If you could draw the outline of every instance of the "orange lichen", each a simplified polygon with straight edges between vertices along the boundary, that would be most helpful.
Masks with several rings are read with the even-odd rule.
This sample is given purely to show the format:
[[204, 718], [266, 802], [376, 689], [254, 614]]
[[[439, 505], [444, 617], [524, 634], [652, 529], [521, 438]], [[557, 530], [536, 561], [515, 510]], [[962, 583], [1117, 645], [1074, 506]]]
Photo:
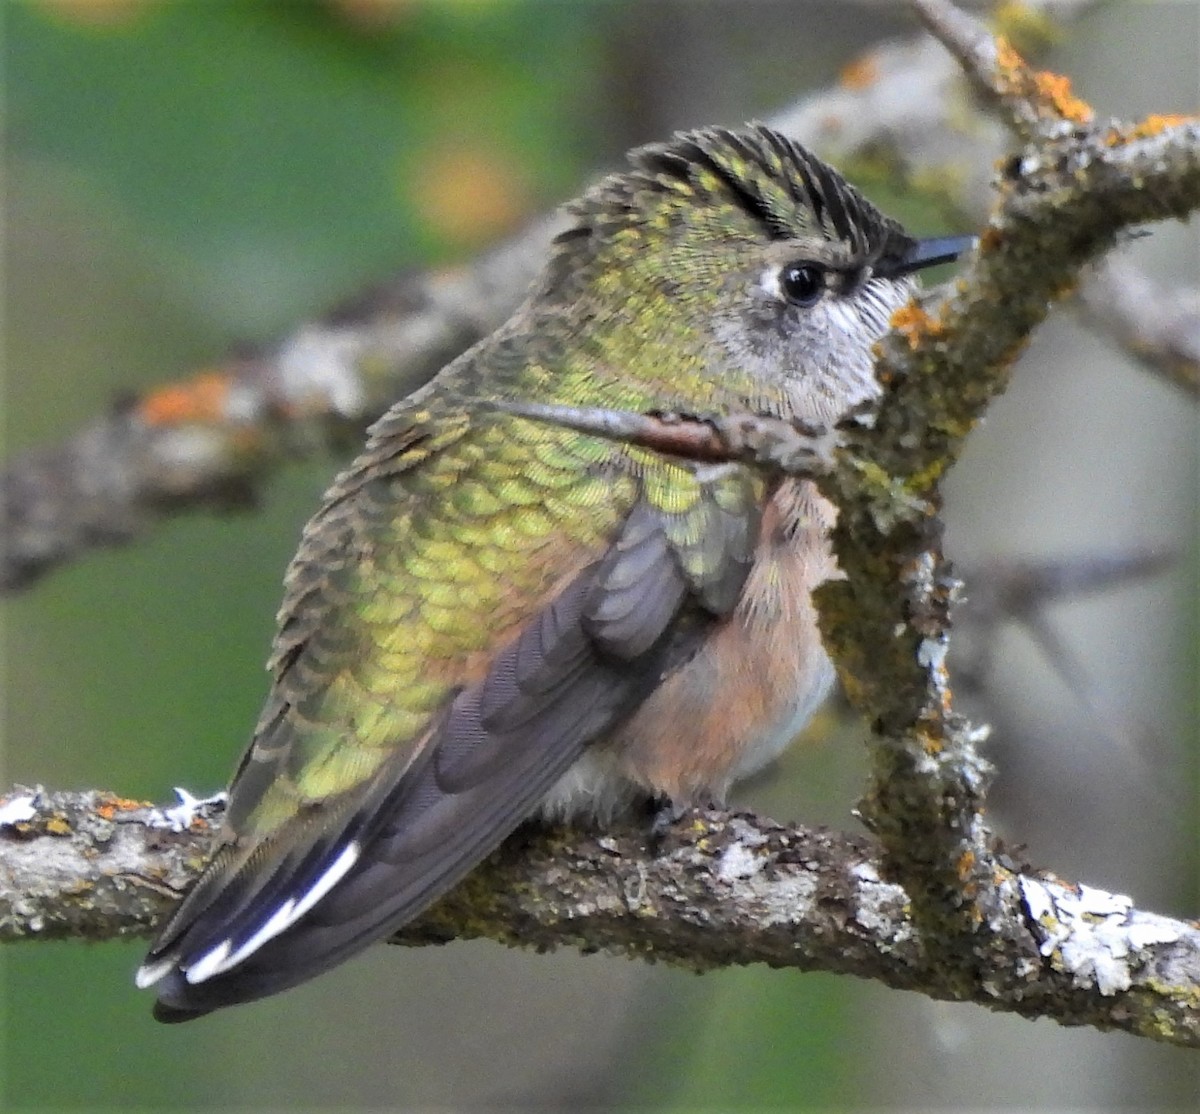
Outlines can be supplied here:
[[945, 329], [941, 322], [931, 316], [914, 303], [909, 303], [893, 313], [889, 322], [892, 330], [904, 338], [911, 350], [917, 349], [925, 337], [938, 335]]
[[868, 88], [875, 83], [879, 75], [879, 69], [876, 57], [872, 52], [855, 58], [843, 67], [839, 74], [839, 82], [845, 88], [852, 91], [858, 91]]
[[965, 882], [970, 878], [976, 864], [976, 857], [974, 851], [968, 847], [959, 858], [957, 865], [957, 873], [960, 881]]
[[1132, 126], [1126, 127], [1113, 126], [1106, 134], [1105, 142], [1109, 147], [1136, 140], [1153, 137], [1170, 128], [1199, 121], [1200, 117], [1183, 114], [1151, 114]]
[[95, 813], [104, 819], [112, 819], [117, 812], [128, 811], [134, 811], [152, 807], [151, 802], [117, 797], [110, 794], [99, 798], [95, 807]]
[[1037, 71], [1030, 68], [1017, 50], [1003, 36], [996, 39], [998, 76], [1003, 85], [1003, 92], [1029, 100], [1041, 114], [1051, 114], [1078, 124], [1089, 124], [1094, 117], [1094, 111], [1087, 103], [1072, 92], [1070, 78], [1048, 71]]
[[936, 755], [941, 753], [944, 748], [944, 743], [940, 737], [928, 731], [920, 730], [916, 734], [923, 750], [928, 755]]
[[1050, 296], [1053, 301], [1063, 300], [1074, 293], [1082, 277], [1078, 272], [1064, 275], [1061, 280], [1054, 285]]
[[953, 714], [953, 692], [948, 682], [948, 673], [943, 666], [942, 673], [942, 678], [943, 682], [939, 689], [942, 714], [948, 718]]
[[1090, 123], [1094, 117], [1094, 112], [1090, 105], [1072, 92], [1070, 79], [1065, 76], [1046, 71], [1033, 73], [1033, 79], [1037, 90], [1045, 100], [1049, 102], [1059, 116], [1076, 123], [1085, 124]]
[[997, 36], [995, 40], [997, 54], [996, 59], [997, 68], [1000, 73], [1009, 83], [1016, 84], [1023, 80], [1029, 71], [1027, 64], [1022, 56], [1004, 36]]
[[980, 252], [985, 252], [992, 251], [998, 248], [1002, 242], [1002, 236], [999, 230], [993, 226], [989, 226], [980, 234], [979, 241]]
[[204, 423], [220, 421], [223, 417], [232, 382], [231, 376], [223, 372], [205, 372], [186, 382], [168, 385], [153, 392], [140, 402], [138, 413], [148, 424], [155, 426], [171, 426], [192, 423]]

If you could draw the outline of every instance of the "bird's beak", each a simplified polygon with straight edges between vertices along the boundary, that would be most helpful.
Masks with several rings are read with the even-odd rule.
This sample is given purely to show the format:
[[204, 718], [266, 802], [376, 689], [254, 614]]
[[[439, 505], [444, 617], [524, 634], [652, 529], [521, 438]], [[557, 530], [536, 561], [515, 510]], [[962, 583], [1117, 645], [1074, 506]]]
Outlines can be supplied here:
[[960, 235], [929, 238], [915, 241], [903, 254], [882, 260], [873, 268], [874, 275], [887, 278], [897, 278], [924, 268], [953, 261], [976, 246], [978, 239], [975, 235]]

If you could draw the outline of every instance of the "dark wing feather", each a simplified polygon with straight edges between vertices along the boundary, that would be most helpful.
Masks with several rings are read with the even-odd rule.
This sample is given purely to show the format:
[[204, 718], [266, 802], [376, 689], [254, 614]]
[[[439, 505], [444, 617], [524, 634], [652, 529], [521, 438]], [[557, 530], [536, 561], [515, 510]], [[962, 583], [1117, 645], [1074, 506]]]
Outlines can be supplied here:
[[[451, 887], [504, 839], [591, 743], [631, 713], [676, 662], [690, 655], [716, 616], [687, 595], [693, 581], [668, 537], [664, 514], [641, 502], [629, 515], [606, 556], [584, 570], [497, 655], [484, 679], [456, 694], [432, 728], [429, 743], [413, 750], [403, 771], [384, 770], [367, 791], [343, 807], [322, 810], [322, 826], [262, 879], [248, 863], [158, 950], [174, 963], [158, 983], [160, 1020], [181, 1020], [230, 1004], [266, 996], [308, 979], [399, 927]], [[210, 961], [215, 947], [227, 961], [263, 932], [287, 895], [306, 894], [345, 859], [353, 849], [353, 863], [303, 916], [226, 968]], [[720, 538], [729, 559], [745, 575], [747, 540], [758, 528], [751, 512], [738, 530]], [[207, 962], [214, 972], [193, 984], [186, 973]]]

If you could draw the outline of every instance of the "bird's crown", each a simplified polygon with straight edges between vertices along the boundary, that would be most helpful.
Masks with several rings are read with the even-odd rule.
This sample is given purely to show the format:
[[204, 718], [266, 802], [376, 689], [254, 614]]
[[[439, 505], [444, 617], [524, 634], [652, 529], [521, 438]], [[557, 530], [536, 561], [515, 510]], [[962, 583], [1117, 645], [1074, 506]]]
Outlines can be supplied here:
[[679, 133], [666, 143], [643, 146], [630, 153], [631, 170], [605, 178], [569, 207], [574, 223], [556, 239], [558, 252], [578, 265], [623, 231], [643, 234], [687, 224], [697, 212], [718, 212], [733, 216], [743, 233], [770, 240], [817, 238], [842, 244], [865, 263], [901, 257], [914, 243], [899, 223], [881, 213], [837, 172], [790, 138], [762, 124], [750, 124], [738, 129], [713, 128]]

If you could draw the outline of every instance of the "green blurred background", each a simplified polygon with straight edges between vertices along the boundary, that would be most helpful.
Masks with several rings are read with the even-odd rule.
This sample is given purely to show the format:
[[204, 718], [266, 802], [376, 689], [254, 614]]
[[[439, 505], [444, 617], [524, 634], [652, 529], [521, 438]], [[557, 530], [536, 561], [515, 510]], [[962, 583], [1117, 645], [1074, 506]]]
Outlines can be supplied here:
[[[190, 373], [244, 343], [264, 342], [395, 270], [459, 260], [575, 191], [632, 145], [686, 126], [762, 116], [830, 79], [861, 50], [907, 26], [893, 6], [795, 0], [506, 2], [48, 0], [5, 4], [5, 456], [63, 435], [129, 392]], [[4, 950], [3, 1109], [452, 1108], [852, 1109], [867, 1106], [1125, 1105], [1185, 1102], [1200, 1086], [1194, 1058], [1118, 1037], [1058, 1030], [826, 977], [748, 970], [700, 978], [603, 957], [531, 956], [479, 943], [418, 951], [383, 949], [286, 996], [175, 1029], [156, 1026], [130, 980], [142, 943], [29, 945]], [[201, 792], [222, 785], [257, 713], [282, 568], [338, 460], [300, 462], [272, 480], [261, 506], [245, 516], [183, 516], [132, 547], [97, 554], [4, 603], [4, 779], [162, 799], [176, 783]], [[1084, 339], [1050, 329], [1045, 341], [1057, 380], [1038, 383], [1071, 414], [1053, 426], [1047, 393], [1008, 400], [956, 487], [963, 553], [993, 553], [999, 537], [1031, 552], [1087, 546], [1084, 523], [1055, 536], [1063, 509], [1044, 512], [1029, 540], [1014, 539], [1027, 496], [1055, 463], [1077, 473], [1086, 448], [1023, 476], [1021, 440], [1092, 434], [1097, 469], [1075, 509], [1103, 483], [1095, 533], [1113, 544], [1163, 533], [1128, 509], [1154, 488], [1174, 493], [1172, 539], [1186, 546], [1196, 531], [1190, 479], [1197, 428], [1170, 392]], [[1194, 795], [1194, 762], [1166, 745], [1136, 777], [1106, 754], [1078, 766], [1080, 748], [1096, 750], [1096, 724], [1059, 689], [1027, 700], [1019, 675], [988, 713], [1007, 724], [1014, 766], [1025, 737], [1062, 743], [1028, 756], [1034, 790], [1014, 776], [998, 786], [1015, 838], [1029, 840], [1050, 864], [1183, 912], [1196, 894], [1171, 870], [1104, 856], [1059, 807], [1091, 777], [1148, 828], [1111, 837], [1178, 866], [1195, 842], [1185, 802], [1165, 799], [1164, 782]], [[1191, 4], [1143, 7], [1143, 45], [1132, 50], [1120, 17], [1101, 14], [1073, 32], [1058, 63], [1075, 72], [1093, 61], [1096, 98], [1113, 72], [1126, 74], [1111, 111], [1187, 110], [1200, 23]], [[1102, 631], [1151, 621], [1156, 688], [1130, 681], [1129, 662], [1091, 664], [1115, 706], [1182, 740], [1185, 707], [1173, 696], [1194, 664], [1195, 615], [1171, 605], [1180, 582], [1125, 593], [1082, 618]], [[781, 818], [846, 825], [862, 776], [853, 733], [791, 755], [744, 800]], [[1126, 416], [1131, 389], [1174, 459], [1120, 489], [1093, 411], [1097, 393]], [[1181, 70], [1182, 95], [1148, 78], [1136, 59], [1153, 54], [1162, 73]], [[986, 484], [1015, 471], [1017, 496], [992, 495]], [[1187, 271], [1187, 254], [1167, 248], [1165, 266]], [[1071, 362], [1086, 343], [1087, 375]]]

